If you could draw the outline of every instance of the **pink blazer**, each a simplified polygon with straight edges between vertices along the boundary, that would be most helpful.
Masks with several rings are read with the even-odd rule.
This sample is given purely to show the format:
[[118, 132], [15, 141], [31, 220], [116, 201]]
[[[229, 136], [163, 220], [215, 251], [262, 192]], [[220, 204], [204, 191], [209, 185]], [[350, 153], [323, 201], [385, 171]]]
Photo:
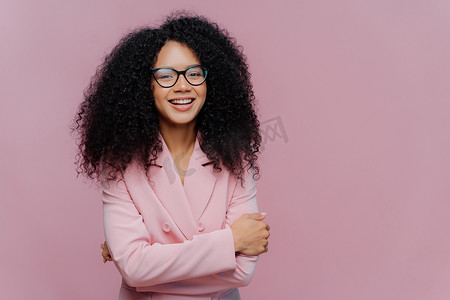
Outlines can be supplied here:
[[258, 257], [239, 254], [235, 254], [233, 237], [230, 225], [243, 214], [257, 212], [256, 185], [251, 173], [244, 171], [244, 187], [223, 167], [220, 173], [213, 172], [213, 165], [199, 146], [200, 133], [196, 139], [194, 148], [186, 173], [183, 186], [171, 155], [163, 138], [163, 151], [159, 154], [155, 164], [150, 167], [150, 182], [135, 161], [126, 170], [124, 179], [108, 183], [102, 180], [102, 195], [104, 219], [104, 233], [112, 258], [123, 279], [122, 287], [140, 292], [148, 292], [152, 299], [239, 299], [238, 287], [248, 285], [254, 273]]

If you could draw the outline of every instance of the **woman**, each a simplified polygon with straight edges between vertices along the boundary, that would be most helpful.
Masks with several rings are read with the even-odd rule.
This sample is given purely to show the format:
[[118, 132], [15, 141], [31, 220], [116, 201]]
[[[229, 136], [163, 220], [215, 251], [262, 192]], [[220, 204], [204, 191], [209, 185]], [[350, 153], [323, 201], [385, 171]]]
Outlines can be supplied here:
[[169, 16], [161, 27], [140, 29], [127, 35], [106, 58], [85, 94], [85, 101], [81, 104], [76, 122], [80, 137], [79, 172], [101, 181], [105, 235], [104, 256], [110, 255], [123, 278], [119, 299], [240, 299], [237, 287], [248, 285], [254, 273], [258, 255], [268, 251], [269, 226], [263, 220], [266, 215], [257, 213], [255, 178], [260, 174], [256, 162], [261, 140], [258, 121], [253, 106], [255, 101], [245, 58], [240, 49], [226, 31], [202, 17], [182, 13]]

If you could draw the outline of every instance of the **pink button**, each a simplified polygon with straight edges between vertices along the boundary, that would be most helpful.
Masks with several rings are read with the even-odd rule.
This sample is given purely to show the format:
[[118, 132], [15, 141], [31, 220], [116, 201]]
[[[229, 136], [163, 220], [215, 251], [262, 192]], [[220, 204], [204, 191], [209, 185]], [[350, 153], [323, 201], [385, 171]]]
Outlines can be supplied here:
[[171, 227], [169, 223], [163, 223], [162, 226], [162, 230], [165, 232], [169, 232], [171, 231]]
[[205, 227], [203, 223], [199, 222], [198, 221], [197, 227], [198, 225], [198, 229], [200, 232], [204, 231]]

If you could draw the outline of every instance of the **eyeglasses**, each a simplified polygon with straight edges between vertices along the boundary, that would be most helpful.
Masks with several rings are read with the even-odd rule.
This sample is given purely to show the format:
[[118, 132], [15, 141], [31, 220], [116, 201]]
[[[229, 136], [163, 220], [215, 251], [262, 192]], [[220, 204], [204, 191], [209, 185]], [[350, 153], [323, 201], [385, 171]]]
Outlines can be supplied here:
[[156, 81], [160, 86], [165, 88], [169, 88], [175, 85], [178, 80], [180, 74], [182, 74], [190, 85], [195, 86], [201, 85], [206, 79], [207, 73], [207, 69], [199, 65], [195, 65], [190, 67], [183, 71], [179, 71], [172, 68], [155, 68], [151, 70], [152, 74]]

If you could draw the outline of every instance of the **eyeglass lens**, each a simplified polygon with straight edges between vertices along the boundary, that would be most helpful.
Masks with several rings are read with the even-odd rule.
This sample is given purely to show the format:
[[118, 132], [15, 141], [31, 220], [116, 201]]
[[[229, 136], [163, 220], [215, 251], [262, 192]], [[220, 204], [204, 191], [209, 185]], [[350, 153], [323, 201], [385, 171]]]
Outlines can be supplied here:
[[[166, 68], [161, 68], [155, 71], [154, 73], [155, 78], [161, 86], [169, 87], [175, 84], [178, 78], [178, 73], [174, 69]], [[200, 66], [193, 66], [195, 67], [188, 68], [184, 74], [187, 81], [192, 85], [200, 85], [205, 79], [205, 73], [204, 69]]]

